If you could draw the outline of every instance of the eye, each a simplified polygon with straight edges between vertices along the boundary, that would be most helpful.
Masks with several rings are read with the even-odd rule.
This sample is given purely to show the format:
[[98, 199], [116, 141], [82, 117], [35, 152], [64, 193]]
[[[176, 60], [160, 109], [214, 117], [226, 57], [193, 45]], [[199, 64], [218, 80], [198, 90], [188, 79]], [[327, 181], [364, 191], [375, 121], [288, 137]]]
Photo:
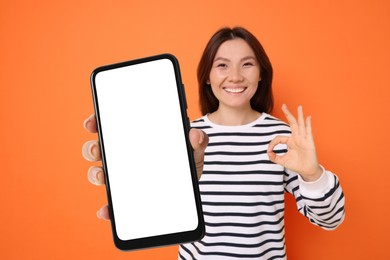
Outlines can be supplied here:
[[255, 64], [251, 62], [247, 62], [243, 64], [243, 67], [250, 67], [255, 65]]
[[223, 63], [218, 63], [216, 66], [216, 67], [221, 68], [226, 68], [227, 66], [227, 64]]

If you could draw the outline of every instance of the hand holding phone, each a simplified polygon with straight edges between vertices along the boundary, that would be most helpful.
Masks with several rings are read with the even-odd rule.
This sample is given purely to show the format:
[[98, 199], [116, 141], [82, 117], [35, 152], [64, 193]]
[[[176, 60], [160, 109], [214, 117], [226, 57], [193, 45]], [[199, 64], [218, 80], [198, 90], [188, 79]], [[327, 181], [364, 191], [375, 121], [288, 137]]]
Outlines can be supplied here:
[[[115, 244], [121, 249], [135, 249], [186, 242], [200, 239], [204, 232], [204, 226], [194, 160], [189, 141], [189, 125], [186, 111], [185, 96], [177, 60], [170, 54], [156, 56], [98, 68], [92, 73], [91, 80], [103, 167], [105, 174], [110, 213]], [[161, 152], [161, 147], [170, 152]]]

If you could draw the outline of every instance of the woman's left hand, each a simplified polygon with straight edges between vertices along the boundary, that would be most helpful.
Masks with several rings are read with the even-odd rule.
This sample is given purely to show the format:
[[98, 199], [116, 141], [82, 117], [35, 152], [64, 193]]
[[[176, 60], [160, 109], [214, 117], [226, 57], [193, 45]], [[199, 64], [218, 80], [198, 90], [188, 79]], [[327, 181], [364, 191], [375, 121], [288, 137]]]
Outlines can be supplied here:
[[[318, 162], [316, 152], [313, 135], [312, 136], [311, 117], [304, 118], [302, 105], [298, 107], [298, 120], [291, 114], [286, 105], [282, 105], [282, 109], [290, 125], [292, 131], [291, 136], [277, 136], [271, 141], [267, 152], [270, 160], [275, 163], [300, 174], [304, 181], [314, 181], [321, 177], [323, 171]], [[283, 155], [279, 156], [273, 151], [276, 145], [286, 143], [288, 151]]]

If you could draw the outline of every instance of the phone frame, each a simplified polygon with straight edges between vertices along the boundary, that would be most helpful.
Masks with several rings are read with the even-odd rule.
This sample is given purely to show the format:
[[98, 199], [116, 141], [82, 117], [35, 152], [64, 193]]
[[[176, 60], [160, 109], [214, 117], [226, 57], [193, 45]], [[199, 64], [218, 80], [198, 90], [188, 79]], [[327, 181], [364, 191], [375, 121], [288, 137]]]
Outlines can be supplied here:
[[[175, 56], [168, 53], [153, 56], [102, 66], [95, 69], [92, 73], [90, 78], [92, 90], [93, 101], [97, 124], [98, 137], [99, 139], [103, 169], [105, 178], [109, 212], [114, 242], [117, 248], [121, 250], [131, 250], [158, 247], [190, 242], [198, 240], [204, 236], [205, 228], [199, 188], [195, 162], [192, 148], [189, 139], [189, 134], [190, 128], [189, 119], [187, 113], [187, 105], [185, 92], [181, 77], [179, 62]], [[189, 163], [190, 167], [191, 177], [197, 213], [198, 225], [196, 229], [176, 233], [172, 233], [148, 237], [127, 240], [123, 240], [118, 237], [112, 203], [110, 181], [110, 177], [107, 168], [106, 156], [105, 152], [99, 108], [95, 79], [98, 74], [105, 71], [157, 60], [166, 59], [171, 61], [174, 68], [178, 98], [179, 99], [180, 109], [186, 144]]]

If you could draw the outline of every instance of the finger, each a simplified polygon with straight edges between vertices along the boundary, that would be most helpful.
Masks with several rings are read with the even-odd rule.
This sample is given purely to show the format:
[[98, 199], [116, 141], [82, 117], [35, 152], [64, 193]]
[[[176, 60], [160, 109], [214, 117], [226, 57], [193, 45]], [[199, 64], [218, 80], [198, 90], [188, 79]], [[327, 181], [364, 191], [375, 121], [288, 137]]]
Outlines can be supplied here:
[[99, 144], [97, 140], [93, 140], [85, 142], [82, 148], [82, 153], [84, 158], [89, 161], [97, 161], [101, 160], [101, 156]]
[[313, 137], [312, 131], [311, 116], [310, 116], [306, 118], [306, 137], [308, 140], [312, 140], [312, 142], [314, 138]]
[[85, 120], [83, 124], [85, 129], [92, 133], [96, 133], [97, 131], [96, 119], [95, 114], [90, 115], [86, 120]]
[[108, 207], [106, 204], [105, 206], [101, 207], [97, 212], [97, 216], [100, 220], [101, 219], [109, 221], [110, 219]]
[[100, 186], [105, 184], [105, 180], [103, 170], [101, 167], [97, 166], [91, 166], [88, 171], [88, 179], [91, 183], [95, 185]]
[[267, 155], [268, 153], [269, 158], [272, 162], [280, 164], [281, 156], [278, 156], [274, 151], [274, 149], [277, 145], [282, 144], [286, 144], [288, 141], [289, 137], [285, 136], [276, 136], [270, 143], [267, 150]]
[[269, 154], [269, 152], [273, 152], [273, 151], [275, 147], [276, 146], [280, 144], [287, 144], [289, 137], [287, 136], [276, 136], [269, 144], [267, 151]]
[[295, 118], [288, 109], [286, 104], [283, 104], [282, 106], [282, 110], [284, 113], [286, 117], [291, 128], [292, 132], [298, 132], [298, 127], [297, 122]]
[[209, 141], [207, 134], [202, 131], [203, 130], [195, 129], [191, 129], [189, 134], [190, 140], [192, 147], [194, 150], [194, 157], [196, 165], [198, 178], [199, 180], [201, 176], [203, 171], [204, 161], [204, 153]]
[[207, 134], [202, 131], [202, 130], [194, 128], [193, 127], [190, 131], [189, 135], [192, 148], [195, 150], [203, 150], [207, 147], [208, 143], [208, 138]]
[[298, 124], [299, 134], [303, 136], [306, 136], [305, 121], [304, 119], [303, 108], [302, 106], [298, 106]]

